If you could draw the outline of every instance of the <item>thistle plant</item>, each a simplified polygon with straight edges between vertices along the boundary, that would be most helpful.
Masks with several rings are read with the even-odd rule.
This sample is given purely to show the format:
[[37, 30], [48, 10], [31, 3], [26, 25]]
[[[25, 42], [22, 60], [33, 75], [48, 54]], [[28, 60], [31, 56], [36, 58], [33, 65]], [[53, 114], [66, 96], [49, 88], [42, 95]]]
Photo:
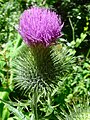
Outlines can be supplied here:
[[19, 51], [18, 55], [16, 57], [13, 62], [13, 69], [15, 86], [21, 90], [24, 94], [27, 94], [32, 97], [33, 102], [32, 103], [32, 107], [33, 113], [35, 116], [35, 120], [38, 120], [37, 107], [37, 103], [38, 95], [41, 93], [47, 94], [49, 92], [57, 85], [58, 81], [60, 81], [60, 76], [61, 76], [66, 72], [68, 68], [67, 66], [71, 59], [67, 54], [68, 54], [67, 50], [63, 49], [64, 48], [60, 45], [55, 45], [56, 43], [57, 38], [58, 38], [62, 35], [61, 31], [63, 26], [63, 24], [59, 15], [49, 9], [36, 7], [32, 7], [32, 8], [25, 10], [21, 16], [18, 30], [23, 39], [23, 40], [25, 44]]

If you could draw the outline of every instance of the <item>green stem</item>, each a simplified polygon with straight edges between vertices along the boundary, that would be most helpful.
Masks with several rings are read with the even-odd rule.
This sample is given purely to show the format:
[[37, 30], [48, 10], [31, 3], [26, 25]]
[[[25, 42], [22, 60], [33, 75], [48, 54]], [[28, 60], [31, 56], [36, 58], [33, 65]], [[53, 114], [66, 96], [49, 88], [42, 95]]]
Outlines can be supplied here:
[[87, 54], [86, 57], [87, 58], [89, 58], [90, 53], [90, 49], [89, 49]]
[[39, 120], [38, 119], [37, 106], [37, 100], [38, 94], [37, 93], [37, 89], [35, 89], [33, 95], [33, 111], [35, 118], [35, 120]]
[[75, 25], [74, 27], [70, 18], [69, 19], [69, 20], [72, 30], [73, 41], [75, 41]]

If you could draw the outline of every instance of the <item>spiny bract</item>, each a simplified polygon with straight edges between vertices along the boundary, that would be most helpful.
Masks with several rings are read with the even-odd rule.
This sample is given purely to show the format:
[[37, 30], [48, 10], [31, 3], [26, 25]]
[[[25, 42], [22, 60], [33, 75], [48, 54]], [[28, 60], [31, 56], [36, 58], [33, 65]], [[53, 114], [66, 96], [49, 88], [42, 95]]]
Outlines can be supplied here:
[[25, 93], [29, 93], [36, 89], [40, 92], [43, 91], [48, 91], [56, 85], [57, 85], [58, 81], [60, 81], [60, 76], [65, 75], [65, 74], [68, 70], [70, 65], [71, 57], [67, 54], [68, 52], [61, 47], [61, 48], [56, 47], [58, 46], [45, 47], [41, 45], [33, 46], [30, 47], [25, 45], [25, 46], [22, 47], [20, 51], [19, 49], [19, 54], [17, 56], [14, 60], [13, 62], [14, 76], [14, 80], [16, 84], [16, 86], [20, 88]]

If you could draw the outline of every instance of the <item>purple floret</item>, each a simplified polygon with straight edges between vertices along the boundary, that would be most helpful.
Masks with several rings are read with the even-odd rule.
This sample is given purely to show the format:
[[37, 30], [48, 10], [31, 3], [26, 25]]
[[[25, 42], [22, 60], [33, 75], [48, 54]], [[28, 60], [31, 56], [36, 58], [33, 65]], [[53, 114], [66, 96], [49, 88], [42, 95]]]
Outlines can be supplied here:
[[33, 44], [37, 44], [40, 43], [46, 45], [44, 46], [48, 46], [55, 42], [57, 38], [59, 38], [62, 34], [61, 32], [63, 25], [61, 21], [61, 18], [54, 12], [49, 9], [45, 8], [35, 7], [33, 7], [30, 9], [25, 10], [21, 16], [19, 25], [19, 29], [18, 30], [22, 37], [26, 44], [27, 43], [29, 45]]

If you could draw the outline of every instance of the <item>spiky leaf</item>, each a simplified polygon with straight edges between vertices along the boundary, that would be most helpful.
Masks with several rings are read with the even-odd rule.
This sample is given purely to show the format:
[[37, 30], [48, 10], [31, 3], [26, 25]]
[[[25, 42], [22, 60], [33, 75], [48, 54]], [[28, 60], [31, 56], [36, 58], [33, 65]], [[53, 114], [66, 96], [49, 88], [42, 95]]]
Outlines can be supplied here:
[[66, 113], [64, 110], [62, 113], [64, 117], [65, 118], [60, 119], [63, 120], [90, 120], [90, 106], [86, 104], [82, 105], [81, 103], [80, 107], [78, 107], [74, 105], [73, 104], [73, 108], [72, 109], [69, 105], [68, 107], [69, 113]]

